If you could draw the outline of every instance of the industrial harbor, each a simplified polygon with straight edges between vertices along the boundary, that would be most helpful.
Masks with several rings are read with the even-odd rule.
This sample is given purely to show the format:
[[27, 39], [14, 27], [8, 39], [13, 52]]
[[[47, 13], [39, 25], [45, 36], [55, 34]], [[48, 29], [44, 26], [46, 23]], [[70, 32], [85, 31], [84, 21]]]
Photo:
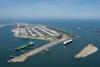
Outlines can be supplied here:
[[0, 63], [1, 67], [100, 67], [100, 0], [0, 0]]
[[[100, 42], [100, 37], [98, 36], [96, 36], [96, 32], [93, 31], [94, 29], [99, 30], [100, 28], [100, 27], [96, 28], [91, 28], [90, 26], [86, 26], [86, 28], [81, 25], [84, 25], [85, 27], [85, 24], [80, 23], [80, 27], [77, 23], [75, 27], [74, 26], [73, 24], [71, 27], [71, 23], [67, 24], [66, 23], [66, 22], [63, 24], [56, 22], [54, 23], [56, 24], [48, 23], [38, 23], [38, 24], [34, 22], [35, 23], [31, 22], [19, 22], [15, 23], [3, 24], [0, 24], [4, 26], [0, 27], [0, 52], [0, 65], [4, 66], [2, 67], [8, 67], [6, 66], [13, 67], [30, 67], [32, 66], [39, 67], [41, 66], [46, 67], [50, 66], [55, 67], [56, 65], [59, 67], [65, 67], [69, 66], [73, 67], [72, 63], [73, 64], [78, 67], [82, 66], [81, 65], [85, 67], [96, 65], [96, 64], [99, 65], [99, 63], [98, 63], [100, 60], [98, 59], [100, 54], [99, 50], [100, 48], [99, 46]], [[92, 31], [87, 31], [90, 30]], [[78, 31], [77, 29], [78, 27]], [[74, 22], [73, 23], [74, 25]], [[73, 27], [75, 28], [72, 28]]]
[[[13, 34], [14, 32], [14, 37], [21, 38], [30, 39], [34, 39], [47, 40], [48, 42], [48, 43], [41, 46], [37, 48], [31, 50], [25, 53], [15, 57], [7, 61], [10, 62], [23, 62], [28, 58], [31, 56], [32, 56], [39, 53], [52, 47], [58, 44], [59, 43], [68, 44], [66, 43], [72, 42], [72, 38], [69, 34], [59, 31], [61, 30], [52, 29], [45, 25], [30, 24], [16, 24], [16, 27], [13, 29], [12, 30]], [[29, 46], [25, 45], [16, 49], [19, 50], [23, 48], [27, 47]]]

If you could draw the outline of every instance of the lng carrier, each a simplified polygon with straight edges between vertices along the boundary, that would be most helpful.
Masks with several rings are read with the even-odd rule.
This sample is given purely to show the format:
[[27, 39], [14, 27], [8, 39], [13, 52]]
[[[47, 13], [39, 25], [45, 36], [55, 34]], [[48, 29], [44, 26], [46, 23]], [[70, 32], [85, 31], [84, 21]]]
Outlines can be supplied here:
[[[48, 43], [39, 47], [35, 49], [33, 49], [25, 53], [13, 58], [7, 61], [10, 62], [23, 62], [29, 57], [41, 52], [50, 48], [54, 46], [59, 45], [57, 44], [63, 42], [63, 44], [68, 44], [66, 43], [72, 42], [72, 37], [68, 34], [62, 31], [55, 29], [49, 27], [45, 25], [41, 25], [33, 24], [34, 25], [30, 24], [16, 24], [16, 27], [11, 31], [14, 32], [14, 37], [21, 38], [30, 39], [34, 39], [47, 40], [48, 42]], [[19, 48], [15, 48], [19, 50], [20, 49], [28, 47], [24, 45], [25, 46], [23, 46]]]

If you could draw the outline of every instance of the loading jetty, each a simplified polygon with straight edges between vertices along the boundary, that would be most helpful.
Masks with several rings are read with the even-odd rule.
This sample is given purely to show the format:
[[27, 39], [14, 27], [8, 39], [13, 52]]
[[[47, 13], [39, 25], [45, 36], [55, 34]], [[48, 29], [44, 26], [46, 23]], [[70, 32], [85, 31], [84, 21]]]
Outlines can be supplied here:
[[29, 24], [17, 24], [16, 27], [11, 31], [14, 32], [14, 36], [19, 38], [23, 38], [38, 39], [50, 41], [48, 43], [39, 47], [35, 49], [33, 49], [25, 53], [13, 58], [7, 61], [10, 62], [23, 62], [28, 58], [31, 56], [32, 56], [39, 53], [52, 47], [58, 45], [58, 43], [62, 43], [60, 42], [65, 43], [66, 41], [66, 44], [71, 41], [72, 41], [72, 37], [69, 36], [69, 34], [67, 34], [58, 30], [51, 29], [44, 25], [39, 25], [33, 24], [35, 25]]

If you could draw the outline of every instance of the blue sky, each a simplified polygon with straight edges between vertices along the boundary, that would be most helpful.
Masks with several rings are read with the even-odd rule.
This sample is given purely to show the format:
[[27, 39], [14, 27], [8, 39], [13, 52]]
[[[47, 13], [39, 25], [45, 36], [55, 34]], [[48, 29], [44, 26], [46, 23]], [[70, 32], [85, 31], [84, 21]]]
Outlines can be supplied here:
[[0, 18], [56, 18], [60, 19], [58, 18], [71, 19], [100, 19], [100, 0], [0, 0]]

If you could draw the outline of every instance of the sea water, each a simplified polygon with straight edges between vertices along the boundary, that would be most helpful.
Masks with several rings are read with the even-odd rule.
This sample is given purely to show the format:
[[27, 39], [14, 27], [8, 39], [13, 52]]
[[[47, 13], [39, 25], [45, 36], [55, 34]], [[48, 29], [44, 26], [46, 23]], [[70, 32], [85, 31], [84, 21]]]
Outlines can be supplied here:
[[[80, 36], [78, 38], [74, 39], [72, 43], [65, 46], [61, 42], [59, 45], [55, 46], [54, 47], [50, 49], [50, 53], [40, 53], [29, 58], [25, 62], [19, 63], [8, 63], [7, 60], [11, 58], [8, 57], [11, 55], [16, 55], [16, 53], [11, 51], [9, 51], [9, 49], [13, 49], [17, 47], [22, 45], [23, 44], [27, 43], [31, 41], [33, 41], [37, 47], [43, 45], [47, 43], [46, 41], [40, 40], [23, 39], [17, 38], [14, 37], [12, 32], [10, 31], [16, 26], [10, 25], [2, 27], [0, 27], [0, 65], [3, 67], [99, 67], [100, 65], [100, 50], [97, 51], [97, 52], [84, 58], [77, 59], [73, 57], [81, 50], [81, 49], [89, 43], [93, 43], [97, 48], [98, 46], [98, 49], [100, 49], [100, 20], [49, 20], [35, 21], [37, 20], [33, 21], [32, 20], [30, 21], [21, 22], [23, 23], [40, 24], [42, 24], [47, 25], [54, 28], [60, 29], [67, 32], [72, 33], [74, 35]], [[0, 24], [12, 24], [10, 23], [14, 24], [14, 22], [10, 21], [11, 22], [5, 21], [7, 22], [3, 22]], [[21, 55], [24, 52], [20, 52]]]

